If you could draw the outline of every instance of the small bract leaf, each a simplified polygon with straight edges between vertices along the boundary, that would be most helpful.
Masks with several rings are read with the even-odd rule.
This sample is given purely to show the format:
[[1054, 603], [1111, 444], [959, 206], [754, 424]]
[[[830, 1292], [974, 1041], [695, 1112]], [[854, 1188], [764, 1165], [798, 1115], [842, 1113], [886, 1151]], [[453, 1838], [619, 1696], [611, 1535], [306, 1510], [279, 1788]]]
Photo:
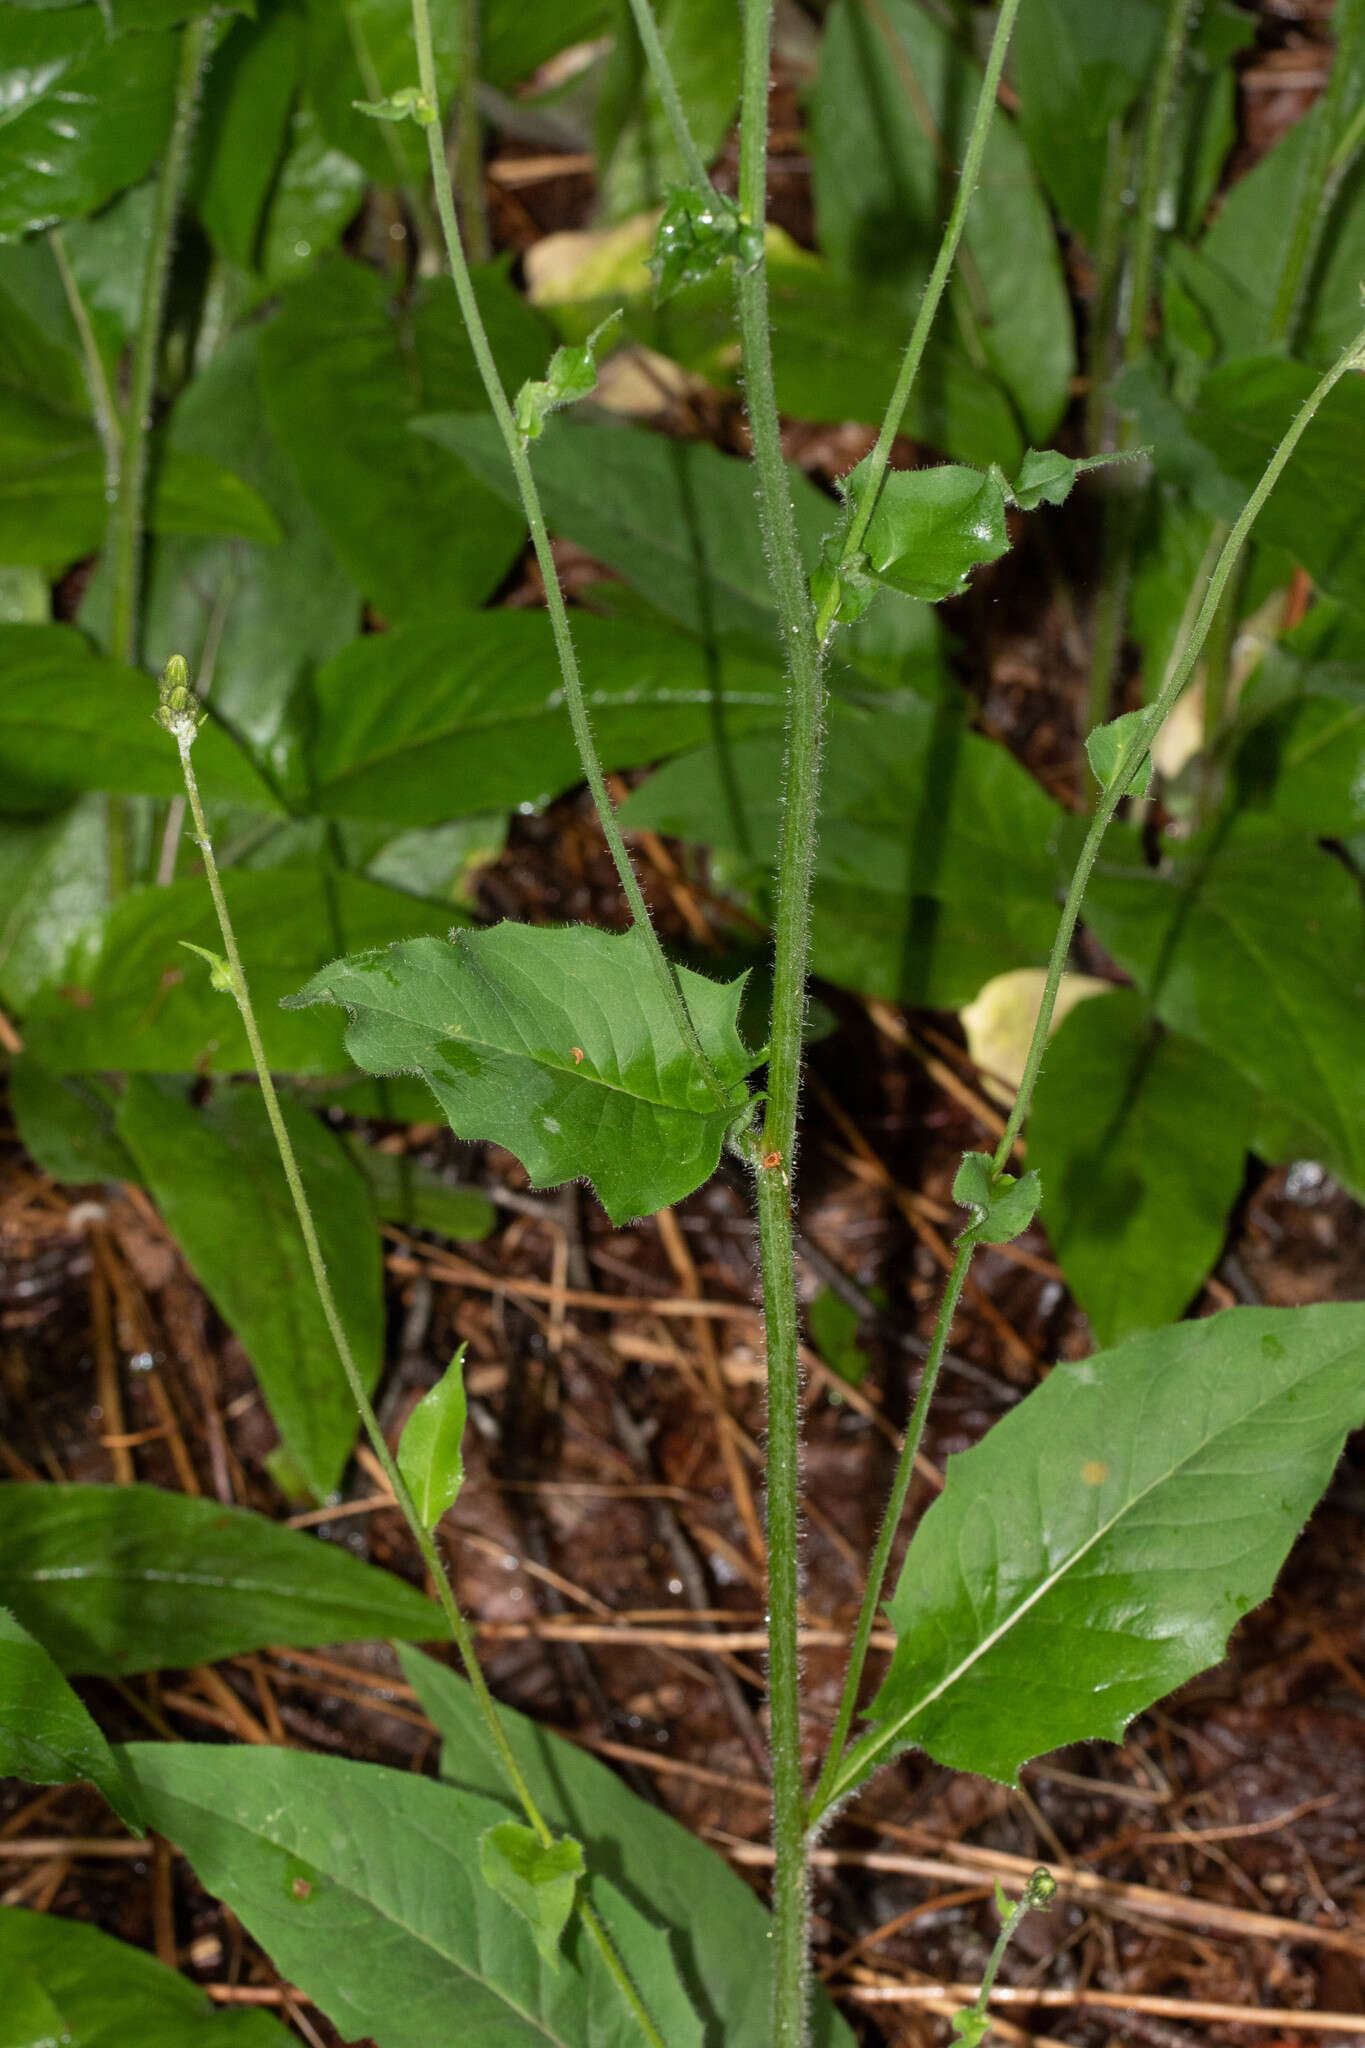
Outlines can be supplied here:
[[[891, 472], [885, 476], [865, 538], [869, 568], [881, 581], [924, 601], [933, 602], [964, 592], [972, 567], [1000, 558], [1008, 549], [1005, 486], [998, 469], [985, 472], [962, 465], [950, 464], [927, 470]], [[855, 509], [866, 483], [866, 463], [858, 465], [843, 481], [842, 489]]]
[[431, 1531], [458, 1496], [464, 1477], [462, 1443], [466, 1420], [466, 1399], [462, 1372], [466, 1347], [462, 1342], [441, 1379], [422, 1398], [410, 1414], [401, 1438], [396, 1460], [424, 1526]]
[[959, 1235], [958, 1243], [1006, 1243], [1021, 1234], [1030, 1224], [1042, 1197], [1038, 1173], [1030, 1171], [1017, 1179], [1005, 1173], [994, 1174], [989, 1154], [973, 1152], [964, 1156], [953, 1185], [953, 1200], [973, 1211], [972, 1220]]
[[216, 991], [231, 995], [235, 993], [230, 966], [222, 956], [193, 942], [180, 940], [178, 944], [205, 960], [210, 968], [210, 985]]
[[1084, 459], [1071, 458], [1054, 449], [1040, 450], [1030, 448], [1025, 454], [1018, 477], [1010, 492], [1013, 501], [1021, 510], [1031, 511], [1043, 502], [1059, 506], [1068, 497], [1078, 475], [1117, 463], [1137, 460], [1147, 453], [1147, 449], [1132, 449], [1114, 453], [1104, 453]]
[[558, 1969], [558, 1943], [574, 1904], [578, 1881], [585, 1871], [582, 1846], [570, 1836], [545, 1846], [530, 1827], [513, 1821], [490, 1826], [480, 1837], [480, 1868], [488, 1886], [530, 1924], [538, 1951], [553, 1971]]
[[841, 530], [827, 537], [822, 547], [822, 558], [810, 578], [811, 595], [822, 619], [828, 611], [829, 625], [853, 623], [865, 614], [880, 588], [879, 580], [871, 573], [866, 552], [860, 549], [847, 563], [841, 560], [843, 534]]
[[973, 2007], [958, 2010], [951, 2015], [951, 2026], [954, 2033], [959, 2036], [964, 2048], [976, 2048], [990, 2030], [992, 2023], [990, 2015]]
[[355, 110], [372, 118], [388, 122], [414, 121], [423, 126], [431, 126], [436, 118], [436, 110], [418, 87], [410, 86], [399, 89], [385, 99], [374, 101], [352, 100], [351, 105]]
[[[1123, 758], [1147, 716], [1144, 711], [1131, 711], [1123, 714], [1095, 729], [1086, 738], [1086, 749], [1092, 770], [1104, 791], [1110, 790], [1120, 769]], [[1151, 781], [1152, 764], [1150, 751], [1144, 751], [1128, 772], [1122, 794], [1145, 796]]]
[[648, 264], [654, 275], [656, 304], [687, 286], [704, 281], [732, 257], [748, 270], [760, 260], [763, 252], [762, 233], [748, 224], [734, 201], [710, 188], [675, 187], [669, 194]]
[[545, 379], [525, 381], [520, 388], [515, 404], [516, 427], [525, 441], [539, 439], [550, 413], [591, 394], [597, 382], [596, 351], [602, 337], [621, 318], [618, 310], [610, 314], [580, 345], [562, 345], [552, 354]]

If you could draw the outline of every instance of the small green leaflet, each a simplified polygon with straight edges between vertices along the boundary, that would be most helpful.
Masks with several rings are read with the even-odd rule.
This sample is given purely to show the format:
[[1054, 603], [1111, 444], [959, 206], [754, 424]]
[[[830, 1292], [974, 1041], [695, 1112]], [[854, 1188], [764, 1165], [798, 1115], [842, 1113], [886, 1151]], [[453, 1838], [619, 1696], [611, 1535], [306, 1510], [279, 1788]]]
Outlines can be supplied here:
[[559, 1940], [574, 1905], [579, 1880], [585, 1873], [583, 1850], [578, 1841], [566, 1836], [546, 1846], [529, 1826], [509, 1820], [486, 1829], [479, 1838], [481, 1872], [489, 1887], [529, 1923], [539, 1954], [553, 1971], [559, 1968]]
[[596, 327], [583, 343], [576, 345], [566, 344], [554, 350], [544, 380], [526, 380], [521, 386], [515, 402], [515, 422], [524, 443], [540, 438], [550, 413], [591, 395], [597, 380], [596, 351], [601, 339], [620, 319], [618, 308]]
[[1016, 1179], [1005, 1173], [994, 1174], [989, 1154], [975, 1152], [965, 1155], [952, 1186], [954, 1201], [972, 1211], [972, 1220], [959, 1235], [958, 1244], [995, 1244], [1008, 1242], [1020, 1235], [1032, 1220], [1041, 1199], [1039, 1175], [1033, 1170]]
[[655, 304], [659, 304], [687, 286], [705, 281], [724, 263], [735, 258], [744, 269], [752, 269], [763, 256], [763, 233], [747, 223], [735, 201], [710, 188], [675, 187], [670, 190], [648, 262], [655, 279]]
[[[1093, 730], [1086, 738], [1086, 750], [1095, 779], [1106, 792], [1112, 788], [1125, 756], [1148, 718], [1147, 711], [1135, 710], [1123, 714]], [[1153, 767], [1150, 751], [1145, 749], [1130, 766], [1122, 794], [1145, 796], [1150, 785]]]
[[396, 1461], [425, 1528], [432, 1530], [457, 1497], [464, 1480], [462, 1441], [467, 1418], [463, 1371], [466, 1346], [462, 1342], [439, 1382], [421, 1398], [410, 1414], [402, 1434]]

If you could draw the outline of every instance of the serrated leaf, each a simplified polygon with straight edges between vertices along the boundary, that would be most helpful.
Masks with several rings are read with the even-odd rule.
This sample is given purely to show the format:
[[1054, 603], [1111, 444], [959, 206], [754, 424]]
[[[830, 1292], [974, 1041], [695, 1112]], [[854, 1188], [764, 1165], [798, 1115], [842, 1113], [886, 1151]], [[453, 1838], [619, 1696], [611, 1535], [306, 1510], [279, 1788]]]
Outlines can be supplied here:
[[[176, 1087], [141, 1074], [130, 1077], [117, 1119], [117, 1132], [203, 1287], [245, 1348], [292, 1466], [320, 1501], [338, 1484], [355, 1440], [359, 1422], [316, 1289], [263, 1098], [253, 1085], [223, 1088], [198, 1108]], [[363, 1383], [372, 1390], [381, 1369], [384, 1335], [380, 1238], [369, 1188], [339, 1137], [299, 1104], [286, 1100], [280, 1104], [311, 1206], [341, 1318]]]
[[[1009, 549], [1003, 481], [997, 472], [984, 472], [961, 465], [950, 464], [927, 470], [888, 472], [882, 484], [864, 542], [868, 566], [881, 581], [924, 601], [935, 602], [965, 591], [971, 568], [997, 559]], [[858, 506], [866, 481], [865, 461], [844, 478], [841, 488], [852, 506]]]
[[423, 1642], [443, 1633], [439, 1609], [403, 1581], [362, 1562], [341, 1547], [272, 1523], [256, 1513], [147, 1486], [4, 1483], [0, 1485], [0, 1603], [11, 1609], [66, 1673], [115, 1676], [213, 1661], [278, 1643], [297, 1646], [387, 1637]]
[[721, 987], [684, 968], [678, 971], [681, 988], [726, 1096], [718, 1103], [672, 1020], [637, 928], [619, 936], [584, 927], [546, 931], [505, 923], [491, 929], [457, 934], [452, 942], [421, 940], [334, 962], [289, 1001], [289, 1007], [327, 1001], [348, 1007], [347, 1051], [370, 1073], [421, 1072], [458, 1135], [503, 1143], [519, 1157], [537, 1187], [586, 1176], [616, 1224], [680, 1200], [710, 1177], [730, 1123], [745, 1103], [744, 1077], [754, 1063], [735, 1030], [743, 980]]
[[467, 1413], [463, 1371], [466, 1346], [462, 1342], [440, 1380], [421, 1398], [408, 1417], [399, 1445], [397, 1463], [423, 1525], [431, 1531], [457, 1498], [464, 1481], [462, 1445]]
[[[2, 2048], [112, 2048], [113, 2042], [136, 2042], [139, 2048], [288, 2048], [293, 2037], [267, 2012], [216, 2008], [203, 1990], [141, 1950], [115, 1939], [92, 1925], [18, 1907], [0, 1907], [0, 1981], [7, 1991], [0, 2033]], [[26, 2034], [15, 2031], [22, 2013], [31, 2014], [40, 2029]]]
[[1300, 1309], [1236, 1309], [1140, 1337], [1079, 1364], [1061, 1364], [973, 1449], [949, 1460], [946, 1486], [915, 1531], [889, 1611], [899, 1638], [890, 1669], [869, 1711], [870, 1728], [844, 1760], [834, 1796], [853, 1789], [902, 1748], [915, 1743], [942, 1764], [1012, 1783], [1029, 1758], [1093, 1736], [1118, 1741], [1131, 1717], [1219, 1658], [1234, 1622], [1268, 1595], [1287, 1551], [1332, 1474], [1347, 1431], [1365, 1419], [1365, 1307], [1333, 1303]]
[[[1129, 711], [1092, 730], [1086, 737], [1086, 753], [1096, 780], [1106, 792], [1111, 789], [1118, 775], [1122, 760], [1149, 715], [1144, 711]], [[1122, 795], [1146, 796], [1150, 785], [1153, 768], [1151, 753], [1147, 750], [1138, 759], [1127, 774]]]
[[[543, 1962], [529, 1926], [488, 1889], [479, 1870], [478, 1836], [508, 1818], [507, 1805], [397, 1770], [290, 1750], [145, 1743], [126, 1752], [154, 1824], [185, 1852], [199, 1876], [265, 1947], [278, 1969], [326, 2012], [345, 2039], [372, 2038], [380, 2048], [432, 2048], [437, 2041], [470, 2040], [492, 2048], [638, 2048], [639, 2025], [580, 1924], [569, 1928], [557, 1972]], [[702, 2032], [681, 1991], [668, 1940], [612, 1887], [594, 1878], [588, 1891], [641, 1997], [658, 2015], [670, 2048], [702, 2048]], [[421, 1843], [420, 1869], [414, 1873], [413, 1843]]]
[[39, 1785], [65, 1784], [81, 1780], [91, 1782], [130, 1829], [141, 1834], [141, 1814], [135, 1790], [94, 1720], [46, 1650], [13, 1616], [0, 1606], [0, 1777], [14, 1777]]
[[575, 1902], [578, 1884], [585, 1873], [582, 1844], [565, 1836], [546, 1846], [525, 1823], [500, 1822], [485, 1830], [479, 1841], [481, 1873], [488, 1886], [530, 1925], [539, 1953], [553, 1971], [559, 1968], [559, 1942]]
[[1005, 1172], [995, 1173], [989, 1154], [974, 1152], [964, 1155], [953, 1184], [953, 1201], [972, 1210], [972, 1220], [958, 1236], [958, 1243], [1007, 1243], [1022, 1233], [1032, 1221], [1042, 1195], [1038, 1173], [1030, 1171], [1017, 1179]]
[[1134, 990], [1112, 990], [1082, 1004], [1059, 1026], [1038, 1083], [1028, 1126], [1029, 1155], [1047, 1189], [1041, 1217], [1059, 1264], [1101, 1347], [1179, 1317], [1220, 1255], [1232, 1206], [1239, 1193], [1254, 1124], [1255, 1092], [1228, 1061], [1183, 1035], [1163, 1031]]
[[1105, 453], [1083, 459], [1069, 457], [1054, 449], [1039, 450], [1031, 448], [1026, 451], [1015, 482], [1010, 488], [1010, 497], [1021, 510], [1032, 511], [1045, 502], [1055, 506], [1064, 503], [1072, 490], [1077, 476], [1094, 470], [1136, 460], [1143, 451], [1131, 450], [1116, 454]]

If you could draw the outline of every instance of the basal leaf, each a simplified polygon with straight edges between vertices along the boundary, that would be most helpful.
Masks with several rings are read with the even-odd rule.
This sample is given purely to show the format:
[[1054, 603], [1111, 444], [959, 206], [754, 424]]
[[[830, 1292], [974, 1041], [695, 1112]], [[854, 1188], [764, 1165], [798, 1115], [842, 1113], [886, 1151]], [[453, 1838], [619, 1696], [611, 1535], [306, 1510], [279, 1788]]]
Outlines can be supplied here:
[[[610, 1870], [619, 1892], [654, 1920], [680, 1932], [675, 1947], [679, 1975], [710, 2041], [724, 2039], [725, 2048], [771, 2048], [768, 1973], [754, 1967], [754, 1957], [766, 1954], [772, 1922], [753, 1892], [715, 1851], [659, 1808], [642, 1800], [596, 1757], [509, 1707], [498, 1707], [500, 1721], [517, 1761], [550, 1827], [582, 1841], [589, 1869]], [[487, 1745], [469, 1686], [446, 1667], [417, 1652], [399, 1651], [406, 1676], [442, 1737], [441, 1770], [444, 1778], [487, 1798], [506, 1798], [503, 1782]], [[853, 2036], [820, 1985], [815, 1986], [809, 2021], [813, 2048], [851, 2048]]]
[[467, 1414], [463, 1372], [465, 1347], [462, 1343], [439, 1381], [420, 1400], [407, 1418], [396, 1459], [424, 1527], [431, 1531], [458, 1496], [464, 1477], [462, 1446]]
[[[153, 1823], [185, 1851], [202, 1882], [238, 1916], [286, 1977], [323, 2008], [345, 2039], [372, 2038], [380, 2048], [427, 2048], [446, 2039], [477, 2041], [486, 2048], [636, 2048], [640, 2029], [614, 1981], [578, 1923], [568, 1931], [559, 1969], [548, 1968], [524, 1919], [490, 1889], [479, 1872], [479, 1836], [509, 1818], [507, 1805], [397, 1770], [283, 1749], [138, 1744], [127, 1753]], [[677, 2024], [686, 2012], [667, 1938], [598, 1880], [589, 1892], [641, 1996], [665, 2017], [669, 2048], [702, 2048], [700, 2027]]]
[[346, 1048], [368, 1072], [420, 1071], [458, 1135], [502, 1143], [518, 1155], [537, 1187], [586, 1176], [616, 1224], [652, 1212], [696, 1189], [714, 1170], [726, 1130], [747, 1099], [743, 1078], [754, 1063], [735, 1030], [742, 980], [723, 987], [681, 968], [680, 985], [725, 1094], [719, 1104], [677, 1031], [636, 929], [617, 936], [582, 926], [552, 931], [505, 923], [446, 941], [421, 940], [335, 962], [318, 974], [289, 1004], [338, 1003], [351, 1011]]
[[1011, 63], [1019, 98], [1017, 118], [1037, 170], [1063, 220], [1082, 235], [1093, 253], [1097, 242], [1108, 130], [1142, 93], [1154, 70], [1164, 16], [1157, 0], [1032, 0], [1022, 9], [1011, 42]]
[[128, 1827], [141, 1833], [140, 1809], [134, 1788], [92, 1717], [44, 1647], [6, 1611], [0, 1607], [0, 1777], [14, 1777], [42, 1786], [84, 1780], [93, 1784]]
[[58, 973], [78, 932], [101, 918], [109, 901], [107, 808], [101, 798], [90, 794], [49, 818], [0, 819], [0, 901], [6, 906], [0, 928], [0, 1000], [23, 1012], [46, 982]]
[[[208, 973], [183, 950], [186, 941], [218, 951], [222, 939], [203, 882], [192, 877], [166, 887], [133, 890], [103, 921], [85, 928], [46, 987], [33, 996], [25, 1016], [46, 1063], [57, 1071], [244, 1072], [253, 1062], [233, 999], [213, 991]], [[273, 1071], [338, 1076], [347, 1072], [340, 1020], [281, 1012], [279, 1001], [341, 947], [383, 944], [396, 935], [445, 932], [460, 915], [452, 906], [428, 905], [411, 896], [348, 875], [316, 869], [288, 868], [263, 872], [226, 871], [222, 879]]]
[[1329, 1480], [1347, 1432], [1365, 1419], [1365, 1306], [1330, 1304], [1291, 1310], [1237, 1309], [1139, 1337], [1080, 1364], [1062, 1364], [974, 1448], [948, 1461], [946, 1487], [916, 1530], [889, 1610], [899, 1638], [890, 1669], [868, 1713], [872, 1726], [847, 1757], [834, 1789], [841, 1795], [912, 1742], [944, 1765], [1013, 1783], [1022, 1764], [1038, 1754], [1093, 1736], [1118, 1741], [1131, 1717], [1222, 1656], [1231, 1626], [1268, 1595], [1290, 1545]]
[[1028, 1127], [1029, 1159], [1041, 1173], [1045, 1194], [1041, 1217], [1058, 1260], [1100, 1346], [1170, 1321], [1182, 1313], [1220, 1254], [1232, 1205], [1240, 1189], [1254, 1116], [1255, 1092], [1227, 1060], [1188, 1038], [1162, 1030], [1135, 992], [1117, 990], [1079, 1004], [1058, 1028], [1038, 1083]]
[[[221, 1088], [199, 1108], [178, 1088], [139, 1074], [131, 1077], [117, 1117], [118, 1134], [202, 1285], [246, 1349], [291, 1465], [320, 1500], [337, 1485], [354, 1443], [358, 1419], [317, 1294], [263, 1099], [255, 1086]], [[384, 1334], [380, 1238], [369, 1187], [340, 1138], [304, 1108], [286, 1099], [281, 1106], [313, 1214], [338, 1307], [361, 1378], [372, 1390], [381, 1369]]]
[[241, 20], [234, 23], [214, 54], [206, 79], [197, 143], [200, 166], [192, 194], [195, 209], [217, 252], [242, 270], [254, 269], [262, 217], [284, 149], [303, 51], [304, 19], [296, 8], [276, 5], [255, 21]]
[[55, 1075], [30, 1054], [12, 1061], [8, 1076], [9, 1104], [23, 1143], [34, 1163], [57, 1180], [75, 1182], [136, 1179], [136, 1166], [114, 1130], [117, 1099], [110, 1084], [98, 1076]]
[[[30, 2048], [46, 2048], [49, 2041], [63, 2048], [112, 2048], [115, 2042], [137, 2042], [139, 2048], [288, 2048], [293, 2037], [267, 2012], [215, 2007], [203, 1990], [146, 1953], [111, 1937], [93, 1925], [17, 1907], [0, 1907], [0, 1980], [6, 1987], [6, 2014], [0, 2022], [0, 2039]], [[46, 2032], [9, 2036], [3, 2028], [21, 2002], [17, 1987], [27, 1986], [33, 2012], [45, 2015]]]
[[495, 1227], [497, 1212], [492, 1200], [479, 1188], [451, 1184], [441, 1174], [405, 1153], [394, 1154], [350, 1137], [350, 1150], [369, 1183], [380, 1219], [437, 1234], [458, 1242], [475, 1242], [488, 1237]]
[[438, 1608], [401, 1580], [363, 1563], [339, 1545], [284, 1528], [253, 1512], [144, 1485], [0, 1484], [0, 1599], [67, 1673], [115, 1676], [209, 1662], [279, 1643], [296, 1646], [385, 1637], [428, 1641], [443, 1632]]

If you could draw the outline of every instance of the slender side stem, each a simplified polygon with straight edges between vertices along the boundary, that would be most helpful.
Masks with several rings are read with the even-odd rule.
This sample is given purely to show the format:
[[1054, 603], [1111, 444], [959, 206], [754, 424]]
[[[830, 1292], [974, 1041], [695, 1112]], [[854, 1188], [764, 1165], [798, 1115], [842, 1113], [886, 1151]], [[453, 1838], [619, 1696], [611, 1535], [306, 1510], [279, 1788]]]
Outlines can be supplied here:
[[665, 113], [670, 132], [691, 184], [705, 189], [709, 184], [709, 175], [691, 132], [678, 88], [670, 67], [650, 0], [630, 0], [631, 12], [647, 65]]
[[1315, 261], [1335, 195], [1360, 137], [1359, 113], [1338, 141], [1344, 109], [1356, 72], [1365, 25], [1365, 4], [1360, 0], [1338, 0], [1333, 16], [1335, 47], [1329, 79], [1309, 135], [1300, 175], [1294, 224], [1277, 287], [1269, 325], [1268, 343], [1293, 350], [1298, 340]]
[[[919, 309], [878, 438], [867, 461], [866, 478], [844, 540], [839, 567], [846, 568], [857, 557], [872, 517], [894, 440], [900, 428], [938, 306], [954, 262], [977, 185], [994, 112], [1001, 75], [1020, 0], [1004, 0], [999, 11], [952, 211]], [[817, 639], [823, 645], [833, 625], [839, 601], [838, 575], [833, 578], [817, 621]]]
[[[1048, 963], [1044, 989], [1016, 1098], [993, 1155], [993, 1172], [1003, 1172], [1029, 1110], [1047, 1042], [1057, 994], [1086, 889], [1106, 831], [1128, 785], [1193, 672], [1254, 522], [1322, 403], [1349, 369], [1365, 367], [1365, 332], [1363, 328], [1306, 399], [1284, 435], [1226, 539], [1207, 584], [1192, 631], [1178, 644], [1160, 692], [1136, 727], [1090, 825], [1071, 879]], [[843, 1792], [845, 1755], [825, 1766], [807, 1821], [812, 1831]], [[966, 1279], [972, 1249], [954, 1263], [934, 1333], [933, 1346], [945, 1344], [957, 1297], [953, 1282]], [[915, 1447], [908, 1429], [891, 1498], [903, 1500]], [[882, 1587], [874, 1572], [870, 1577], [867, 1597], [875, 1610]], [[858, 1677], [851, 1666], [845, 1690], [856, 1698]], [[891, 1546], [883, 1529], [876, 1555], [884, 1560]]]
[[[314, 1283], [345, 1378], [367, 1437], [424, 1561], [483, 1720], [490, 1745], [531, 1827], [546, 1847], [554, 1840], [516, 1761], [477, 1659], [472, 1633], [460, 1609], [434, 1537], [426, 1528], [386, 1441], [352, 1353], [327, 1272], [311, 1208], [267, 1060], [201, 802], [190, 753], [198, 722], [192, 711], [172, 728], [179, 751], [186, 792], [226, 955], [235, 998], [305, 1246]], [[584, 1902], [579, 1909], [585, 1925], [652, 2048], [666, 2048], [593, 1910]]]
[[[455, 183], [459, 196], [459, 213], [471, 259], [476, 262], [488, 261], [491, 253], [483, 186], [482, 144], [477, 95], [480, 52], [479, 0], [459, 0], [459, 74], [456, 92]], [[444, 165], [437, 189], [444, 182]]]
[[83, 367], [94, 419], [104, 458], [106, 496], [111, 503], [118, 490], [122, 443], [122, 433], [117, 410], [89, 315], [70, 261], [60, 227], [48, 231], [48, 239], [80, 343]]
[[1101, 453], [1108, 444], [1109, 416], [1108, 386], [1111, 348], [1122, 239], [1124, 175], [1129, 155], [1129, 138], [1122, 119], [1115, 117], [1109, 124], [1100, 204], [1099, 227], [1095, 251], [1095, 286], [1089, 306], [1086, 352], [1085, 446], [1089, 454]]
[[[475, 294], [453, 203], [438, 124], [425, 127], [437, 205], [459, 305], [484, 388], [507, 451], [542, 578], [571, 723], [583, 772], [634, 923], [645, 939], [646, 953], [675, 1025], [717, 1102], [730, 1107], [730, 1100], [702, 1046], [675, 975], [656, 934], [618, 824], [594, 742], [566, 606], [531, 465], [497, 368]], [[421, 90], [432, 107], [436, 105], [436, 82], [428, 0], [411, 0]]]
[[1128, 295], [1128, 314], [1123, 353], [1124, 363], [1133, 363], [1147, 350], [1146, 324], [1155, 274], [1161, 190], [1166, 164], [1166, 151], [1182, 59], [1191, 24], [1201, 0], [1171, 0], [1144, 135]]

